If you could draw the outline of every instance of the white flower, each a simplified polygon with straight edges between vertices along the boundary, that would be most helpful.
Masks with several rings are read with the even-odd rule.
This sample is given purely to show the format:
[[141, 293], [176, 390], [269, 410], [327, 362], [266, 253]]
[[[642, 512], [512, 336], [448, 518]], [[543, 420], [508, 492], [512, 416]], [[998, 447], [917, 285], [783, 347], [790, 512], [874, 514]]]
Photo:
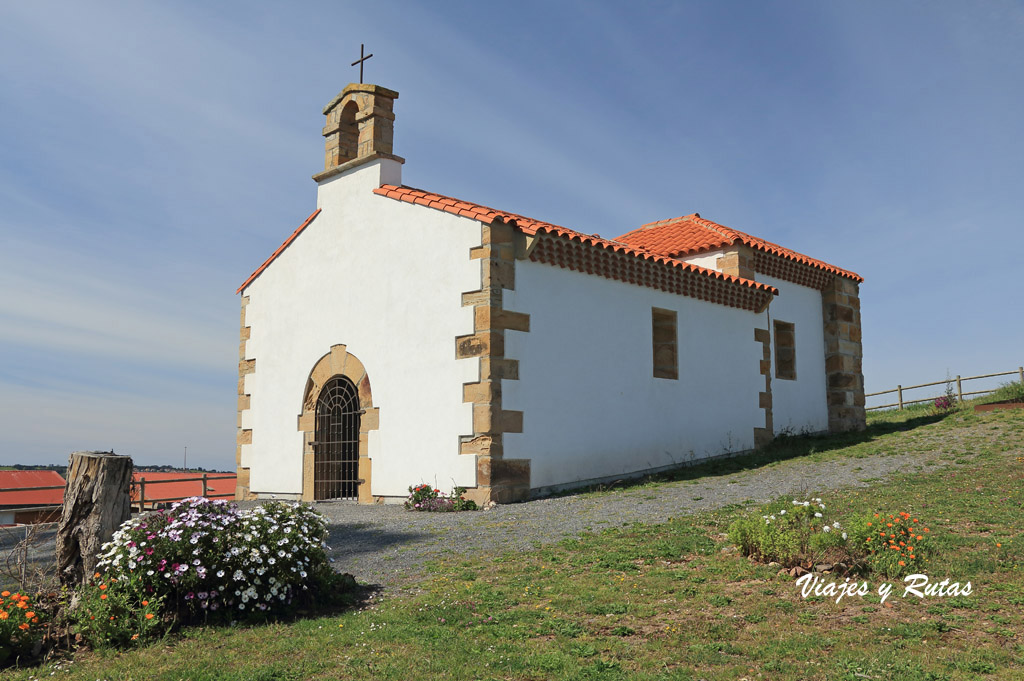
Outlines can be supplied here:
[[823, 517], [821, 513], [819, 512], [815, 512], [814, 515], [814, 517], [819, 518]]
[[838, 521], [834, 521], [836, 522], [833, 522], [832, 526], [837, 529], [841, 526], [840, 525]]
[[786, 514], [786, 510], [784, 509], [779, 512], [781, 516], [782, 515]]
[[805, 501], [800, 504], [805, 507], [807, 507], [809, 506], [809, 502]]
[[847, 538], [847, 533], [845, 532], [842, 533], [842, 537], [845, 541]]
[[831, 527], [826, 525], [826, 526], [823, 527], [823, 531], [827, 533], [828, 532], [832, 529]]

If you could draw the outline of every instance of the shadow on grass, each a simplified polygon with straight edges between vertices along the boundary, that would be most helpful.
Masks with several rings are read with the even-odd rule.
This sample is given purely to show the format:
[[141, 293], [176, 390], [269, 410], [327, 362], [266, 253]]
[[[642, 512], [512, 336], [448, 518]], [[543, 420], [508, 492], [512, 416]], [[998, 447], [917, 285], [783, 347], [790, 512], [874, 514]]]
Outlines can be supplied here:
[[779, 435], [770, 444], [755, 452], [738, 456], [719, 458], [705, 463], [691, 464], [681, 464], [679, 468], [641, 477], [620, 480], [614, 482], [559, 492], [552, 495], [558, 497], [615, 489], [626, 489], [654, 482], [676, 482], [732, 474], [743, 471], [756, 469], [773, 463], [801, 457], [814, 453], [823, 453], [841, 449], [872, 441], [885, 435], [913, 430], [942, 420], [948, 415], [930, 412], [900, 420], [879, 420], [868, 424], [866, 430], [836, 434], [808, 435]]

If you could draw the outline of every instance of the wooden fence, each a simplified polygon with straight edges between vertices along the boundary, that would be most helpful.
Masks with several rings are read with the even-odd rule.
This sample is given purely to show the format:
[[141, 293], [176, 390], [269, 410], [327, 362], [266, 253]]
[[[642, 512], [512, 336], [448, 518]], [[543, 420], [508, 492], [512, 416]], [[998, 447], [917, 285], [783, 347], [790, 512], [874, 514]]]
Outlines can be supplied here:
[[1024, 384], [1024, 367], [1018, 367], [1018, 370], [975, 376], [963, 377], [958, 375], [954, 378], [949, 378], [939, 381], [909, 386], [898, 385], [893, 389], [872, 393], [865, 394], [865, 398], [874, 396], [897, 393], [897, 402], [889, 404], [867, 407], [867, 410], [882, 409], [896, 407], [901, 410], [907, 405], [933, 401], [936, 397], [908, 400], [904, 398], [904, 391], [947, 384], [955, 384], [955, 390], [958, 401], [962, 402], [965, 396], [979, 395], [993, 392], [997, 389], [964, 392], [963, 383], [967, 381], [997, 377], [1001, 376], [1018, 375], [1020, 381]]
[[236, 479], [236, 474], [211, 475], [205, 473], [200, 477], [192, 477], [165, 479], [148, 480], [142, 475], [137, 482], [133, 482], [133, 486], [137, 487], [139, 491], [139, 499], [132, 499], [133, 507], [137, 502], [140, 513], [145, 510], [145, 504], [149, 502], [150, 508], [154, 508], [154, 504], [178, 501], [181, 497], [151, 498], [146, 498], [146, 489], [159, 484], [202, 481], [202, 492], [200, 496], [208, 498], [234, 498], [235, 492], [216, 494], [209, 494], [209, 481], [224, 479]]
[[[235, 492], [214, 494], [210, 494], [209, 481], [236, 478], [234, 474], [211, 475], [204, 473], [200, 476], [165, 479], [148, 480], [142, 475], [138, 481], [133, 481], [132, 486], [138, 489], [137, 500], [133, 490], [131, 502], [133, 507], [137, 505], [140, 512], [144, 511], [147, 503], [151, 509], [158, 503], [178, 501], [182, 497], [146, 498], [146, 488], [167, 483], [194, 482], [202, 481], [202, 491], [201, 496], [209, 498], [231, 498], [235, 497]], [[3, 492], [16, 492], [54, 490], [66, 490], [66, 484], [58, 486], [43, 486], [12, 488], [0, 488], [0, 504], [3, 503]], [[1, 509], [8, 512], [21, 512], [59, 510], [61, 506], [37, 506]]]

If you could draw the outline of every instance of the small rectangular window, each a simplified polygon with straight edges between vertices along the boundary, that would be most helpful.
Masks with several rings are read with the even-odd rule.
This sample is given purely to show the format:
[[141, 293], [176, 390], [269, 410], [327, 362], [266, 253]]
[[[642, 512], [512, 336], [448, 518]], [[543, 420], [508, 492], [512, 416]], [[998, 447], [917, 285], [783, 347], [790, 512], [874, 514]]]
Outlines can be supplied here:
[[775, 320], [774, 325], [775, 349], [775, 375], [777, 379], [796, 380], [795, 325], [791, 323]]
[[675, 311], [652, 308], [653, 369], [653, 376], [657, 378], [678, 379], [677, 323], [677, 315]]

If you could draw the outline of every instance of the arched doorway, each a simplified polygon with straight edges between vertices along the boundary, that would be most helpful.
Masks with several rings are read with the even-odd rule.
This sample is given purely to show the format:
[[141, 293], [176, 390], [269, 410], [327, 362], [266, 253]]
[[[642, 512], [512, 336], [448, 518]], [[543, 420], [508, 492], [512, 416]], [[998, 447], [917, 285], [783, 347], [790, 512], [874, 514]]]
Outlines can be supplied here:
[[333, 377], [324, 384], [316, 403], [315, 415], [313, 494], [315, 500], [338, 499], [358, 499], [359, 471], [360, 418], [362, 414], [357, 388], [347, 376], [339, 375]]

